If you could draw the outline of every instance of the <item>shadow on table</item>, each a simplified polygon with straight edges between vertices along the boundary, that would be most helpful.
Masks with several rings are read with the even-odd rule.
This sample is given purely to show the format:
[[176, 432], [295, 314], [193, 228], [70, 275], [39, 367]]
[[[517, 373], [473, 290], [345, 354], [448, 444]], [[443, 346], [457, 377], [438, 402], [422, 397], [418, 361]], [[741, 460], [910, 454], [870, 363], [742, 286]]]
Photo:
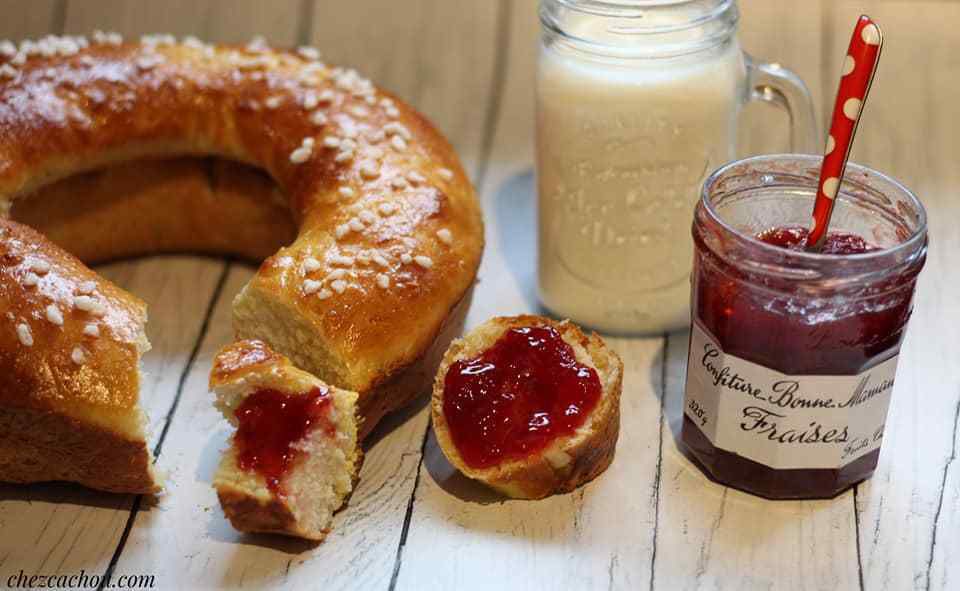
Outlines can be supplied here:
[[[234, 529], [218, 507], [216, 511], [210, 511], [210, 517], [206, 533], [213, 541], [235, 544], [239, 546], [254, 546], [273, 550], [294, 556], [316, 549], [322, 542], [311, 541], [299, 538], [273, 534], [241, 533]], [[240, 561], [246, 561], [250, 556], [241, 552], [237, 552], [233, 555]], [[239, 570], [243, 570], [243, 564], [236, 565]], [[226, 571], [231, 573], [235, 569], [231, 567]]]
[[668, 429], [662, 433], [665, 439], [668, 435], [672, 438], [672, 443], [665, 440], [661, 443], [663, 456], [674, 455], [676, 460], [682, 462], [691, 473], [702, 478], [703, 482], [709, 482], [696, 466], [696, 461], [686, 450], [681, 438], [683, 418], [684, 387], [690, 330], [686, 330], [664, 335], [665, 344], [658, 352], [651, 367], [661, 369], [658, 376], [654, 370], [649, 376], [650, 390], [657, 399], [661, 407], [664, 422]]
[[[681, 439], [685, 376], [690, 330], [684, 330], [662, 335], [664, 341], [651, 362], [648, 377], [650, 394], [655, 398], [660, 408], [662, 422], [658, 474], [654, 482], [653, 498], [661, 498], [665, 495], [680, 496], [677, 481], [682, 478], [688, 484], [694, 482], [699, 484], [685, 493], [713, 499], [726, 496], [724, 489], [713, 485], [690, 460]], [[667, 521], [671, 504], [658, 501], [659, 518]]]
[[664, 417], [671, 433], [678, 446], [682, 448], [680, 444], [680, 438], [683, 419], [683, 405], [686, 364], [688, 354], [689, 330], [685, 330], [665, 335], [665, 344], [656, 355], [652, 368], [661, 368], [660, 376], [652, 372], [650, 378], [651, 386], [650, 390], [659, 399]]
[[196, 481], [212, 485], [214, 476], [219, 465], [223, 451], [228, 448], [233, 429], [225, 427], [226, 423], [222, 422], [220, 428], [215, 431], [208, 439], [202, 450], [199, 453], [199, 458], [195, 475]]
[[66, 482], [47, 482], [30, 484], [0, 484], [0, 502], [23, 502], [31, 504], [44, 503], [56, 505], [65, 504], [78, 505], [95, 508], [128, 510], [134, 495], [106, 493], [86, 488], [77, 484]]
[[484, 505], [504, 502], [511, 499], [490, 488], [465, 476], [450, 464], [441, 451], [434, 432], [431, 425], [423, 456], [423, 464], [436, 484], [446, 492], [463, 501], [478, 503]]
[[520, 288], [527, 311], [539, 314], [550, 314], [547, 310], [541, 306], [537, 293], [536, 261], [537, 245], [537, 227], [535, 177], [532, 168], [508, 178], [496, 191], [493, 197], [493, 215], [495, 222], [496, 235], [489, 238], [498, 241], [504, 265]]

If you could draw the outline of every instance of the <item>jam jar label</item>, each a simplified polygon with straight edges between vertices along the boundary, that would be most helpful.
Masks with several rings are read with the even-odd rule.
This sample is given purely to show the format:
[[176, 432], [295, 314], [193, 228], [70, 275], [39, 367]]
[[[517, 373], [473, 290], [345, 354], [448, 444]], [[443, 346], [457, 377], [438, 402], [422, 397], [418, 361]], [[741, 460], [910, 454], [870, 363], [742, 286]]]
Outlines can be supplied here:
[[716, 447], [777, 469], [838, 469], [880, 447], [895, 376], [897, 360], [895, 356], [858, 375], [840, 376], [791, 376], [725, 353], [709, 333], [694, 323], [691, 338], [686, 381], [685, 414]]

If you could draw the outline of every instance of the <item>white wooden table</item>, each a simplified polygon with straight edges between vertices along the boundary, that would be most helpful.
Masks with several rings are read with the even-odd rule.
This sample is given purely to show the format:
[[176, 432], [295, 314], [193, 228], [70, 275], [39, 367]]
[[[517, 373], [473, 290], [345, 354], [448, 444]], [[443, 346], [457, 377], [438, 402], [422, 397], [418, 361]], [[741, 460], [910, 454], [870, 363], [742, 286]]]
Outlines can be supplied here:
[[[610, 340], [626, 362], [621, 435], [616, 461], [601, 478], [573, 493], [536, 502], [505, 501], [461, 477], [448, 466], [430, 433], [424, 403], [390, 418], [373, 439], [357, 489], [326, 542], [316, 547], [289, 539], [237, 535], [225, 521], [209, 483], [229, 431], [212, 407], [205, 380], [214, 350], [230, 340], [229, 301], [253, 270], [240, 264], [188, 256], [164, 257], [110, 265], [100, 270], [150, 303], [152, 351], [146, 356], [144, 392], [160, 466], [169, 473], [167, 493], [157, 498], [103, 495], [67, 485], [0, 486], [0, 585], [12, 574], [154, 574], [157, 588], [497, 589], [960, 589], [960, 464], [957, 460], [960, 411], [960, 287], [955, 266], [960, 248], [960, 165], [960, 125], [957, 111], [960, 2], [949, 0], [751, 0], [743, 2], [742, 42], [754, 54], [794, 67], [809, 82], [822, 115], [830, 102], [853, 17], [867, 7], [888, 33], [883, 64], [853, 159], [893, 174], [915, 189], [929, 208], [932, 246], [903, 355], [879, 468], [872, 479], [831, 501], [770, 503], [710, 482], [677, 450], [687, 335]], [[19, 38], [100, 28], [131, 34], [162, 31], [235, 41], [263, 34], [276, 44], [314, 43], [331, 62], [352, 64], [425, 111], [454, 142], [483, 197], [488, 243], [468, 323], [470, 327], [493, 315], [537, 310], [533, 270], [532, 83], [537, 27], [533, 0], [366, 0], [176, 1], [0, 0], [0, 37]], [[751, 107], [742, 143], [743, 153], [784, 150], [785, 139], [779, 114]]]

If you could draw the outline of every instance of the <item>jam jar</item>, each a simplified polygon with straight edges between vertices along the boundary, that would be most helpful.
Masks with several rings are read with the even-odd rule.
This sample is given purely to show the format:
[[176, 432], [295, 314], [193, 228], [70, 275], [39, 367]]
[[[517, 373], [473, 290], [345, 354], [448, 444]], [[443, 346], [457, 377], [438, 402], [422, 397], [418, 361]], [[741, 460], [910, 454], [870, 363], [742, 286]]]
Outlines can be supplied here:
[[867, 247], [827, 254], [784, 248], [763, 238], [809, 226], [817, 187], [821, 157], [771, 154], [728, 164], [707, 178], [694, 216], [693, 233], [695, 248], [691, 306], [692, 321], [681, 440], [689, 456], [714, 480], [770, 499], [830, 498], [871, 475], [877, 465], [886, 417], [894, 385], [899, 350], [911, 312], [917, 277], [925, 262], [927, 247], [926, 213], [917, 198], [896, 180], [863, 166], [849, 164], [835, 204], [831, 228], [840, 243], [854, 241]]

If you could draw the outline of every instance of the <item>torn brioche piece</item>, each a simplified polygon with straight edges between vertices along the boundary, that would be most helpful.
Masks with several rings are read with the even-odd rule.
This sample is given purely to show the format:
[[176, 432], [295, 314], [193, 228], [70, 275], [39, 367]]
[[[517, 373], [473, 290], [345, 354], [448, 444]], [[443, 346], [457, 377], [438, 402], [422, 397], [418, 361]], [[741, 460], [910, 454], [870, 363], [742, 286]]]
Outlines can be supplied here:
[[449, 346], [435, 380], [431, 407], [434, 432], [445, 456], [463, 474], [484, 483], [512, 498], [534, 499], [570, 491], [601, 474], [612, 462], [618, 437], [623, 368], [621, 360], [595, 333], [587, 337], [575, 324], [536, 316], [492, 318]]
[[361, 451], [357, 442], [356, 393], [332, 387], [292, 365], [287, 358], [273, 351], [262, 341], [246, 340], [231, 344], [218, 353], [211, 371], [210, 387], [216, 394], [215, 405], [237, 430], [223, 456], [213, 483], [225, 514], [236, 529], [245, 532], [276, 533], [319, 541], [328, 533], [333, 515], [344, 503], [351, 491], [361, 462]]

